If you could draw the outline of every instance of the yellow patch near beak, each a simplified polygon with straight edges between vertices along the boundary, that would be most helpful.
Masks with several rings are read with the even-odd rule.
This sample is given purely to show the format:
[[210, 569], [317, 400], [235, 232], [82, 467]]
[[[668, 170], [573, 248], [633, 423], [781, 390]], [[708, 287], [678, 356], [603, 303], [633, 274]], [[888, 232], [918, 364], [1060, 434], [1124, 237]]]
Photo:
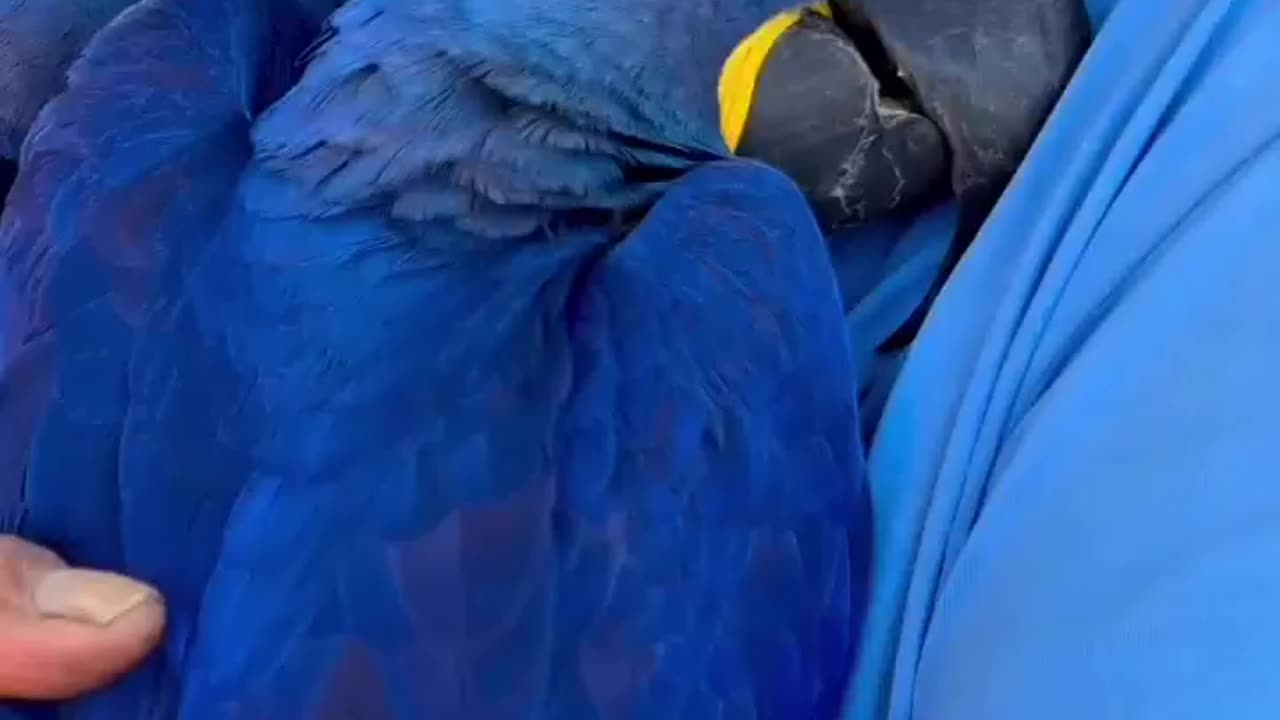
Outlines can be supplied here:
[[737, 45], [723, 66], [719, 81], [718, 92], [722, 136], [731, 152], [736, 152], [746, 129], [760, 74], [771, 50], [780, 38], [803, 17], [807, 9], [830, 18], [832, 13], [827, 2], [821, 2], [806, 8], [802, 8], [777, 14]]

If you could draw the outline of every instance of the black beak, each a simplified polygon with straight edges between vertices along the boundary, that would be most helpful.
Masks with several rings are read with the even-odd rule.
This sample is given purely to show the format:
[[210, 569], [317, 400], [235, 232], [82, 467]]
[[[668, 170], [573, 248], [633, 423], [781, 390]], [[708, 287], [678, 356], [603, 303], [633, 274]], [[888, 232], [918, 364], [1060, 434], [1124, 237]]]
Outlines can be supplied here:
[[[761, 72], [739, 153], [770, 162], [793, 177], [810, 198], [822, 221], [830, 228], [912, 209], [942, 192], [960, 198], [962, 223], [933, 296], [972, 240], [1029, 149], [1037, 133], [1071, 77], [1091, 38], [1083, 0], [831, 0], [832, 19], [811, 12], [775, 43]], [[897, 347], [910, 340], [923, 316], [924, 309], [891, 343]]]

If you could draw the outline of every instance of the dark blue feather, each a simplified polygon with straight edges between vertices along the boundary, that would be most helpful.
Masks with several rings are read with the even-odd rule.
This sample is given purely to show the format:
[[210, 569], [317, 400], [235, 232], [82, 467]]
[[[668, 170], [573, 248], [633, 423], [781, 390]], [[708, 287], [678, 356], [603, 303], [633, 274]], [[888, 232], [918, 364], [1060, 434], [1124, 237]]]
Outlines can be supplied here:
[[25, 135], [42, 107], [65, 88], [65, 72], [94, 34], [135, 0], [0, 0], [0, 158], [16, 160]]

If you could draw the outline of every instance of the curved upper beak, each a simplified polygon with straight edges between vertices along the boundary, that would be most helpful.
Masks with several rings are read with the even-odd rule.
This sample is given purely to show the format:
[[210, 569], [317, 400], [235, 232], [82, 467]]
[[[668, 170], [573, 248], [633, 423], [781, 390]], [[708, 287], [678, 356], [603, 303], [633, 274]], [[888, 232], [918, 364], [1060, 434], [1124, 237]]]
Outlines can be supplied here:
[[959, 196], [999, 194], [1023, 158], [1089, 44], [1089, 23], [1082, 0], [832, 0], [829, 12], [806, 12], [773, 39], [757, 75], [736, 152], [772, 163], [790, 175], [806, 191], [822, 219], [829, 225], [868, 219], [910, 206], [946, 188]]

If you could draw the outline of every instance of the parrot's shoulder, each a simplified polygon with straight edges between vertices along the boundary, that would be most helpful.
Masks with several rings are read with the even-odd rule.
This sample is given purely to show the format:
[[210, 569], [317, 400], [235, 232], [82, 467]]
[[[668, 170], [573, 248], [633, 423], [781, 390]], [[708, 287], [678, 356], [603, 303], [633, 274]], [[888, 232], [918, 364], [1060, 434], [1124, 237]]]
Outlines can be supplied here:
[[[861, 597], [866, 512], [853, 375], [835, 288], [822, 242], [805, 200], [790, 180], [773, 170], [753, 163], [725, 163], [699, 169], [663, 198], [637, 230], [591, 268], [570, 311], [574, 373], [571, 393], [559, 421], [558, 551], [564, 573], [566, 628], [582, 627], [582, 667], [619, 660], [590, 654], [621, 636], [629, 638], [634, 684], [626, 705], [657, 712], [678, 696], [691, 707], [739, 716], [807, 717], [836, 707], [856, 639], [852, 621]], [[583, 683], [603, 681], [586, 673]]]

